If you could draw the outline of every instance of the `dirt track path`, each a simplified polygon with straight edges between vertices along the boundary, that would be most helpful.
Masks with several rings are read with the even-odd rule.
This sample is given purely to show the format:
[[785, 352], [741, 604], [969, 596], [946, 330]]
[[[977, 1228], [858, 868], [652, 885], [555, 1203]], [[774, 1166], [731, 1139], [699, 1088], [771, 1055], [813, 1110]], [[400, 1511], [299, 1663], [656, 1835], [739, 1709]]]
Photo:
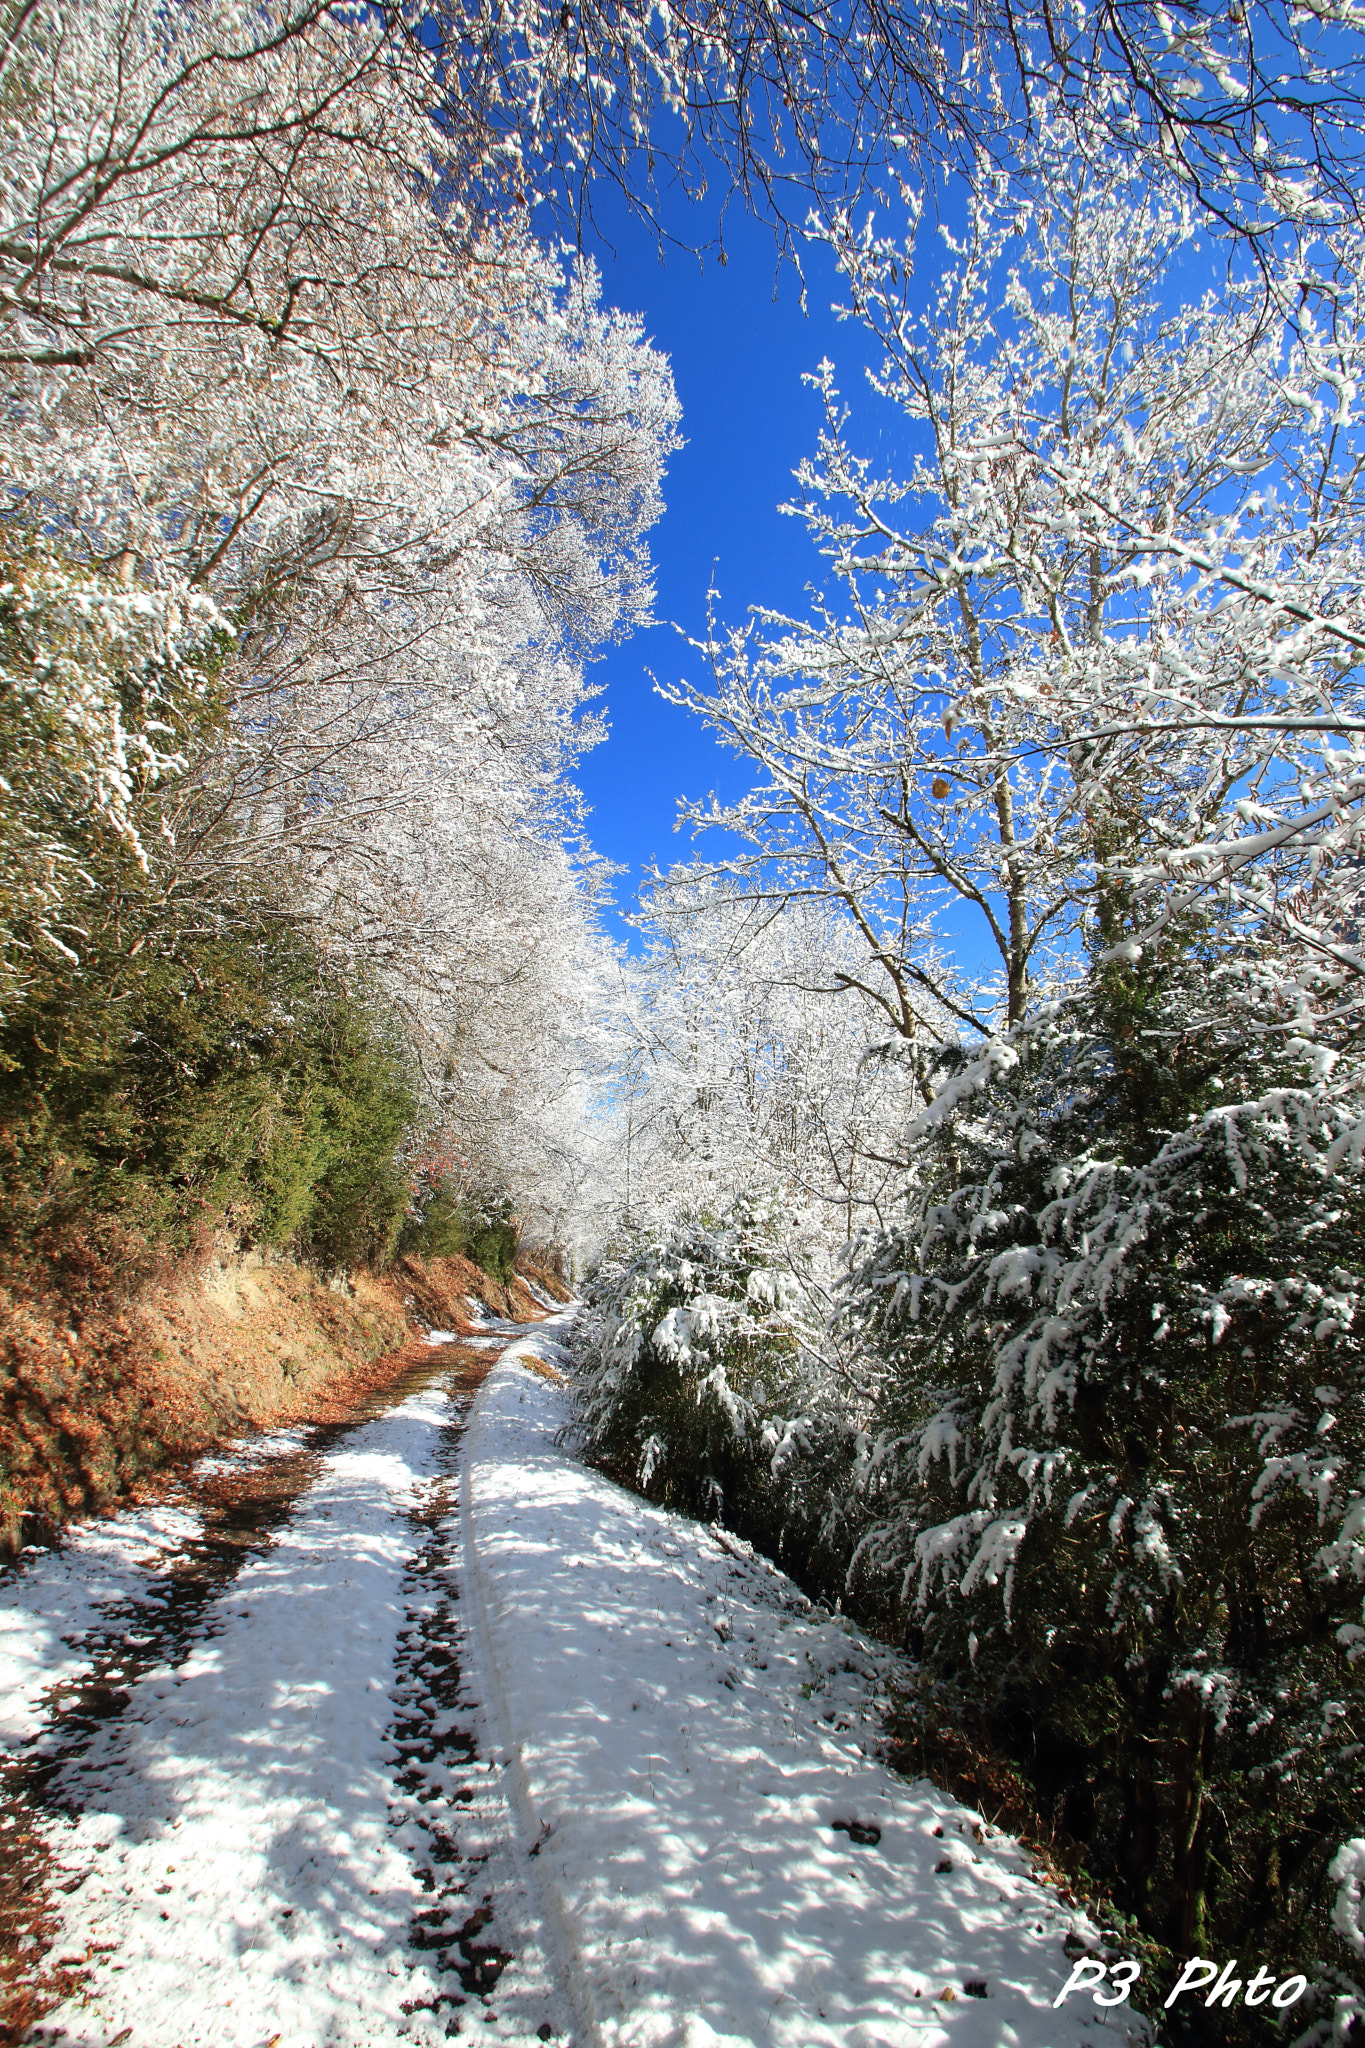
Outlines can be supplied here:
[[45, 1635], [53, 1682], [30, 1696], [32, 1729], [5, 1759], [0, 1836], [0, 2039], [179, 2048], [201, 2041], [255, 2048], [445, 2040], [477, 2019], [479, 2038], [550, 2038], [553, 2000], [534, 1956], [509, 1973], [517, 1917], [498, 1914], [499, 1792], [460, 1665], [458, 1467], [463, 1426], [475, 1392], [517, 1327], [502, 1324], [470, 1343], [414, 1344], [402, 1374], [341, 1422], [265, 1435], [200, 1466], [168, 1493], [160, 1518], [116, 1517], [78, 1532], [65, 1551], [27, 1560], [0, 1582], [10, 1622]]

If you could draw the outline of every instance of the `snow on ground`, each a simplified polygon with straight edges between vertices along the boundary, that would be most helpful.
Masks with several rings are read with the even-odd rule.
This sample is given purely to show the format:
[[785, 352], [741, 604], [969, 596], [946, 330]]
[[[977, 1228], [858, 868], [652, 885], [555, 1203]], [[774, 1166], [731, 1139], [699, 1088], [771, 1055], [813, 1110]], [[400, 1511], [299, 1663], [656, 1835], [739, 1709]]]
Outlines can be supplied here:
[[64, 1550], [43, 1555], [17, 1584], [6, 1585], [0, 1615], [0, 1741], [7, 1749], [29, 1738], [43, 1724], [43, 1698], [52, 1686], [70, 1682], [90, 1667], [78, 1645], [109, 1607], [140, 1594], [151, 1572], [201, 1526], [196, 1515], [171, 1505], [87, 1525], [77, 1531]]
[[[0, 1606], [0, 1744], [9, 1749], [30, 1738], [44, 1722], [44, 1699], [54, 1686], [73, 1683], [88, 1671], [92, 1662], [85, 1646], [91, 1634], [112, 1611], [142, 1598], [168, 1562], [202, 1532], [202, 1518], [188, 1505], [164, 1502], [77, 1524], [64, 1533], [59, 1550], [29, 1549], [20, 1574], [6, 1574]], [[199, 1461], [194, 1475], [241, 1470], [264, 1459], [297, 1455], [306, 1440], [301, 1430], [283, 1429]]]
[[[402, 1650], [440, 1589], [414, 1590], [411, 1571], [422, 1537], [420, 1514], [455, 1420], [450, 1399], [436, 1382], [321, 1455], [319, 1475], [269, 1546], [251, 1558], [218, 1599], [190, 1655], [135, 1682], [130, 1704], [65, 1772], [61, 1791], [80, 1817], [47, 1824], [67, 1897], [59, 1958], [95, 1954], [90, 1995], [50, 2014], [38, 2037], [101, 2045], [129, 2027], [134, 2048], [256, 2048], [273, 2037], [281, 2048], [439, 2042], [471, 2020], [481, 2039], [526, 2041], [561, 2009], [524, 1927], [495, 2012], [462, 1989], [456, 1944], [509, 1835], [497, 1771], [465, 1745], [460, 1769], [447, 1768], [433, 1739], [394, 1742], [396, 1710], [436, 1738], [471, 1716], [435, 1712], [433, 1664], [402, 1665]], [[138, 1517], [91, 1525], [70, 1561], [72, 1584], [101, 1545], [118, 1561], [85, 1597], [114, 1590]], [[440, 1866], [460, 1859], [480, 1894], [446, 1884]], [[54, 1576], [56, 1559], [28, 1576], [25, 1598]], [[510, 1921], [479, 1927], [494, 1942]], [[502, 1903], [516, 1921], [513, 1878]], [[458, 1858], [448, 1824], [458, 1815]]]
[[[555, 1439], [572, 1414], [566, 1389], [544, 1377], [563, 1314], [517, 1344], [485, 1383], [464, 1436], [462, 1513], [453, 1496], [463, 1406], [438, 1378], [376, 1420], [317, 1440], [286, 1430], [205, 1464], [221, 1471], [308, 1451], [301, 1490], [230, 1576], [184, 1604], [173, 1653], [148, 1650], [148, 1616], [205, 1527], [190, 1505], [149, 1508], [90, 1523], [7, 1579], [0, 1628], [0, 1726], [27, 1757], [57, 1764], [45, 1806], [64, 1922], [57, 1958], [87, 1959], [90, 1985], [30, 2038], [92, 2048], [125, 2036], [134, 2048], [432, 2048], [453, 2033], [512, 2044], [568, 2035], [583, 2048], [1096, 2048], [1146, 2036], [1127, 2010], [1050, 2004], [1071, 1968], [1062, 1943], [1094, 1931], [1033, 1878], [1020, 1847], [928, 1784], [907, 1785], [876, 1760], [879, 1703], [896, 1661], [729, 1538], [651, 1507], [580, 1465]], [[74, 1738], [48, 1696], [92, 1663], [127, 1699]]]
[[566, 1393], [532, 1369], [555, 1356], [550, 1336], [539, 1332], [507, 1353], [481, 1392], [466, 1437], [465, 1526], [482, 1669], [476, 1680], [512, 1778], [516, 1811], [583, 2036], [619, 2048], [825, 2048], [1068, 2048], [1147, 2036], [1126, 2008], [1106, 2015], [1085, 1999], [1051, 2007], [1070, 1970], [1064, 1938], [1095, 1939], [1089, 1924], [1031, 1878], [1023, 1850], [932, 1785], [903, 1782], [870, 1755], [890, 1653], [812, 1606], [780, 1573], [701, 1527], [651, 1507], [578, 1463], [555, 1440], [572, 1413]]

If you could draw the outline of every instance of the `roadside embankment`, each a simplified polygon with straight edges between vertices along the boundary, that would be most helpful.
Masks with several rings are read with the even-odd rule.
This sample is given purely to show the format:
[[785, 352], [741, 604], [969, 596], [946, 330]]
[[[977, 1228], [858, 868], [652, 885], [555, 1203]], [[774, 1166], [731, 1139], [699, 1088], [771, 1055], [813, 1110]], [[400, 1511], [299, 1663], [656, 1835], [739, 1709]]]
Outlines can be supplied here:
[[554, 1276], [530, 1265], [504, 1286], [464, 1258], [399, 1259], [381, 1273], [358, 1272], [329, 1279], [279, 1256], [222, 1246], [123, 1293], [108, 1285], [80, 1297], [27, 1282], [0, 1288], [0, 1555], [81, 1513], [103, 1509], [158, 1471], [247, 1429], [301, 1420], [336, 1420], [338, 1409], [405, 1370], [408, 1341], [416, 1329], [437, 1326], [457, 1334], [475, 1329], [480, 1311], [528, 1322], [544, 1314], [543, 1299], [561, 1290]]

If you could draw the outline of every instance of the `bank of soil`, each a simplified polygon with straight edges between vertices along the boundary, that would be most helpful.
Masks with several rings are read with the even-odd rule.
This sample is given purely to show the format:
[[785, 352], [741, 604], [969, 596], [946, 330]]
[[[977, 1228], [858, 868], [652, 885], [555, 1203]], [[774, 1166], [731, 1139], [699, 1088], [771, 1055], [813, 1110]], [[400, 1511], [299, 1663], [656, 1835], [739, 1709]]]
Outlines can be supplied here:
[[25, 1283], [0, 1288], [0, 1557], [50, 1536], [73, 1515], [98, 1511], [137, 1493], [155, 1475], [247, 1430], [297, 1421], [341, 1421], [365, 1396], [401, 1376], [415, 1360], [408, 1347], [424, 1326], [469, 1334], [483, 1313], [525, 1322], [544, 1313], [527, 1280], [544, 1299], [565, 1293], [555, 1275], [530, 1264], [505, 1287], [463, 1258], [401, 1259], [381, 1274], [359, 1273], [327, 1279], [288, 1260], [223, 1246], [122, 1298], [114, 1287], [79, 1302]]

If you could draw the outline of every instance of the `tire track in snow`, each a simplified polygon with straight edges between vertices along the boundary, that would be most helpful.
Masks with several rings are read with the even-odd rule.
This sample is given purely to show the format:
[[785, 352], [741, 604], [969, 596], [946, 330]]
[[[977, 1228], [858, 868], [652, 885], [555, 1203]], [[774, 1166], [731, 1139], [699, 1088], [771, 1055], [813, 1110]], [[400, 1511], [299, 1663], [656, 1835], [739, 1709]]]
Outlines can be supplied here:
[[558, 2023], [560, 2002], [528, 1923], [535, 1918], [511, 1844], [512, 1820], [499, 1772], [479, 1741], [487, 1709], [471, 1689], [468, 1632], [462, 1613], [460, 1472], [465, 1428], [475, 1395], [499, 1353], [484, 1351], [461, 1385], [459, 1413], [442, 1433], [439, 1474], [409, 1517], [422, 1543], [403, 1582], [408, 1608], [400, 1640], [392, 1738], [401, 1759], [394, 1823], [414, 1822], [425, 1841], [413, 1858], [425, 1899], [410, 1920], [409, 1946], [434, 1958], [446, 1986], [425, 2008], [451, 2025], [463, 2006], [478, 2000], [485, 2027], [496, 2022], [495, 1993], [514, 2034], [547, 2042], [564, 2030]]
[[[497, 1846], [506, 1821], [493, 1770], [477, 1755], [475, 1705], [464, 1690], [457, 1653], [454, 1474], [469, 1401], [495, 1358], [492, 1347], [457, 1364], [426, 1352], [407, 1379], [348, 1422], [285, 1435], [277, 1454], [209, 1461], [191, 1490], [199, 1520], [135, 1596], [116, 1601], [69, 1646], [82, 1668], [53, 1687], [43, 1726], [6, 1768], [9, 1808], [0, 1838], [0, 1933], [8, 1903], [10, 2039], [106, 2042], [129, 2010], [130, 2048], [145, 2042], [347, 2040], [422, 2040], [448, 2037], [477, 2015], [482, 2038], [548, 2036], [555, 1999], [529, 1943], [515, 1971], [495, 1895], [509, 1874]], [[321, 1524], [342, 1557], [372, 1578], [371, 1605], [389, 1612], [384, 1716], [364, 1756], [348, 1756], [339, 1777], [366, 1782], [341, 1784], [334, 1845], [316, 1808], [329, 1800], [302, 1726], [295, 1746], [314, 1782], [291, 1819], [299, 1840], [291, 1869], [272, 1856], [269, 1786], [290, 1758], [255, 1759], [236, 1877], [256, 1876], [258, 1893], [223, 1952], [199, 1961], [253, 1972], [246, 2010], [214, 2013], [205, 2033], [194, 1955], [170, 1953], [158, 1930], [215, 1949], [203, 1907], [187, 1899], [186, 1836], [206, 1833], [208, 1861], [223, 1845], [204, 1812], [192, 1813], [197, 1778], [230, 1805], [236, 1788], [223, 1768], [224, 1725], [200, 1757], [176, 1735], [197, 1713], [211, 1724], [215, 1661], [234, 1685], [271, 1693], [268, 1673], [254, 1672], [247, 1601], [290, 1595], [290, 1570], [316, 1574]], [[255, 1658], [289, 1654], [287, 1612]], [[354, 2000], [379, 1979], [385, 2010], [367, 2017]], [[350, 1466], [361, 1479], [348, 1538], [345, 1495]], [[378, 1884], [348, 1887], [350, 1854]], [[134, 1964], [141, 1996], [130, 2003], [118, 1975]], [[250, 1720], [225, 1732], [228, 1751], [251, 1738]], [[286, 2020], [261, 2031], [250, 1999]], [[338, 1975], [335, 1950], [367, 1957]], [[305, 1590], [328, 1607], [326, 1580]], [[361, 1470], [388, 1456], [392, 1472]]]

